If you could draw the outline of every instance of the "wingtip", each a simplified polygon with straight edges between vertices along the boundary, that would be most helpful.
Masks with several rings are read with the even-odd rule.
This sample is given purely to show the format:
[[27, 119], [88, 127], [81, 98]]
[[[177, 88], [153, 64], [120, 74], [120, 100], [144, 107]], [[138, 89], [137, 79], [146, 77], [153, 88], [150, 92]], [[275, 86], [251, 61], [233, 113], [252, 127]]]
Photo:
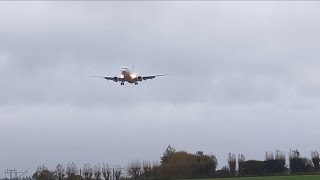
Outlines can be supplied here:
[[89, 76], [92, 77], [104, 78], [105, 77], [99, 76]]

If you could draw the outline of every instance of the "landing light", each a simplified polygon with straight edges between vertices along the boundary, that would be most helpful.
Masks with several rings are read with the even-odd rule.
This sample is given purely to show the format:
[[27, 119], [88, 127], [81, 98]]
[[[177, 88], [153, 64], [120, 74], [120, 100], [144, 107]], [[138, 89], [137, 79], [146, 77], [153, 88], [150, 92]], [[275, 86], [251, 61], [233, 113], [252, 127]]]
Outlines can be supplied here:
[[124, 78], [124, 75], [120, 75], [120, 78]]
[[133, 78], [136, 78], [138, 76], [135, 74], [131, 74], [132, 79]]

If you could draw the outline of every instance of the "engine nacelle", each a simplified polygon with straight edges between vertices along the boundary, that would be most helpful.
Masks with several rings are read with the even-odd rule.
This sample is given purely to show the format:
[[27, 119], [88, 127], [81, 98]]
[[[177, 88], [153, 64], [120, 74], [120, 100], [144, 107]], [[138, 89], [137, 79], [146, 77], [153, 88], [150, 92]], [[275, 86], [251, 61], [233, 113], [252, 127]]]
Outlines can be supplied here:
[[114, 77], [113, 80], [113, 81], [118, 82], [119, 80], [119, 78], [118, 77]]
[[137, 77], [138, 81], [142, 81], [144, 79], [140, 76]]

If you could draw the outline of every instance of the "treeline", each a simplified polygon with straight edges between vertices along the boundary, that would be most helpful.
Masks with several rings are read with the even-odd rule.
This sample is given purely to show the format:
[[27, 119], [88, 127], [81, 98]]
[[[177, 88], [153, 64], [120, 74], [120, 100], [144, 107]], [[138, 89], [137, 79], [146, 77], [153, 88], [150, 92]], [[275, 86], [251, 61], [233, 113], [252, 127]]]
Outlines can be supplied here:
[[36, 173], [32, 176], [34, 180], [111, 180], [130, 179], [139, 180], [168, 179], [204, 178], [216, 177], [255, 176], [282, 175], [296, 174], [313, 173], [319, 173], [319, 153], [316, 151], [312, 151], [311, 158], [301, 157], [301, 156], [298, 150], [290, 151], [289, 156], [289, 162], [286, 162], [286, 157], [284, 151], [266, 152], [265, 156], [265, 160], [246, 160], [245, 156], [241, 153], [236, 159], [236, 155], [229, 153], [228, 160], [228, 164], [221, 169], [217, 170], [218, 161], [214, 154], [206, 155], [202, 150], [195, 153], [188, 153], [184, 151], [177, 151], [169, 145], [160, 159], [160, 163], [156, 162], [142, 161], [137, 160], [130, 163], [125, 167], [116, 166], [112, 167], [107, 164], [91, 166], [90, 164], [86, 164], [81, 168], [78, 169], [76, 165], [72, 163], [70, 163], [65, 166], [59, 164], [53, 171], [43, 166], [39, 167]]
[[228, 166], [223, 167], [222, 169], [217, 171], [215, 175], [217, 177], [244, 176], [259, 176], [278, 175], [282, 175], [309, 174], [314, 174], [319, 173], [319, 154], [316, 150], [311, 152], [311, 158], [303, 157], [302, 158], [298, 150], [290, 150], [289, 157], [289, 161], [287, 165], [286, 161], [285, 152], [276, 150], [275, 154], [272, 152], [266, 152], [265, 159], [264, 161], [256, 160], [246, 160], [245, 156], [242, 154], [239, 155], [237, 161], [235, 154], [229, 153]]
[[202, 151], [192, 154], [182, 151], [176, 152], [170, 145], [166, 150], [161, 158], [161, 163], [159, 167], [161, 173], [156, 175], [159, 177], [186, 178], [224, 177], [247, 176], [261, 176], [280, 175], [311, 174], [319, 173], [319, 154], [316, 150], [311, 152], [311, 158], [303, 157], [302, 158], [298, 150], [290, 151], [289, 156], [289, 162], [286, 162], [285, 152], [277, 150], [276, 152], [266, 152], [265, 156], [265, 160], [251, 160], [253, 159], [246, 160], [245, 156], [241, 153], [236, 159], [236, 155], [229, 153], [228, 160], [228, 164], [220, 169], [216, 170], [218, 162], [214, 155], [205, 155]]
[[123, 173], [123, 169], [119, 166], [114, 167], [110, 168], [108, 164], [103, 164], [103, 166], [98, 165], [92, 166], [90, 164], [86, 164], [81, 168], [78, 169], [76, 165], [73, 163], [69, 163], [65, 166], [58, 164], [54, 170], [49, 170], [47, 167], [43, 166], [39, 166], [37, 170], [33, 175], [32, 178], [35, 180], [103, 180], [101, 179], [108, 180], [120, 180]]
[[213, 155], [206, 155], [201, 151], [199, 151], [194, 154], [183, 151], [177, 151], [169, 145], [163, 154], [160, 163], [156, 162], [142, 161], [137, 160], [130, 163], [125, 167], [116, 166], [114, 167], [107, 164], [93, 166], [89, 164], [85, 164], [82, 168], [78, 168], [74, 163], [68, 163], [66, 166], [58, 164], [55, 169], [51, 170], [44, 166], [39, 167], [32, 177], [35, 180], [104, 180], [137, 179], [163, 179], [186, 178], [196, 178], [213, 177], [216, 171], [216, 168], [218, 164], [216, 157]]

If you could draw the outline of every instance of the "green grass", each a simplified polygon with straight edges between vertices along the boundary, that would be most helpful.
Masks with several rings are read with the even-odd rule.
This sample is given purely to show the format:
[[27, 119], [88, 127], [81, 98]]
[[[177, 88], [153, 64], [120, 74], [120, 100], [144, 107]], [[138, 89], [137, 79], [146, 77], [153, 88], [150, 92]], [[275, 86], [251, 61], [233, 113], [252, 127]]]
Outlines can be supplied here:
[[297, 175], [295, 176], [274, 176], [256, 177], [244, 177], [226, 178], [219, 178], [201, 179], [191, 179], [194, 180], [320, 180], [320, 175]]

